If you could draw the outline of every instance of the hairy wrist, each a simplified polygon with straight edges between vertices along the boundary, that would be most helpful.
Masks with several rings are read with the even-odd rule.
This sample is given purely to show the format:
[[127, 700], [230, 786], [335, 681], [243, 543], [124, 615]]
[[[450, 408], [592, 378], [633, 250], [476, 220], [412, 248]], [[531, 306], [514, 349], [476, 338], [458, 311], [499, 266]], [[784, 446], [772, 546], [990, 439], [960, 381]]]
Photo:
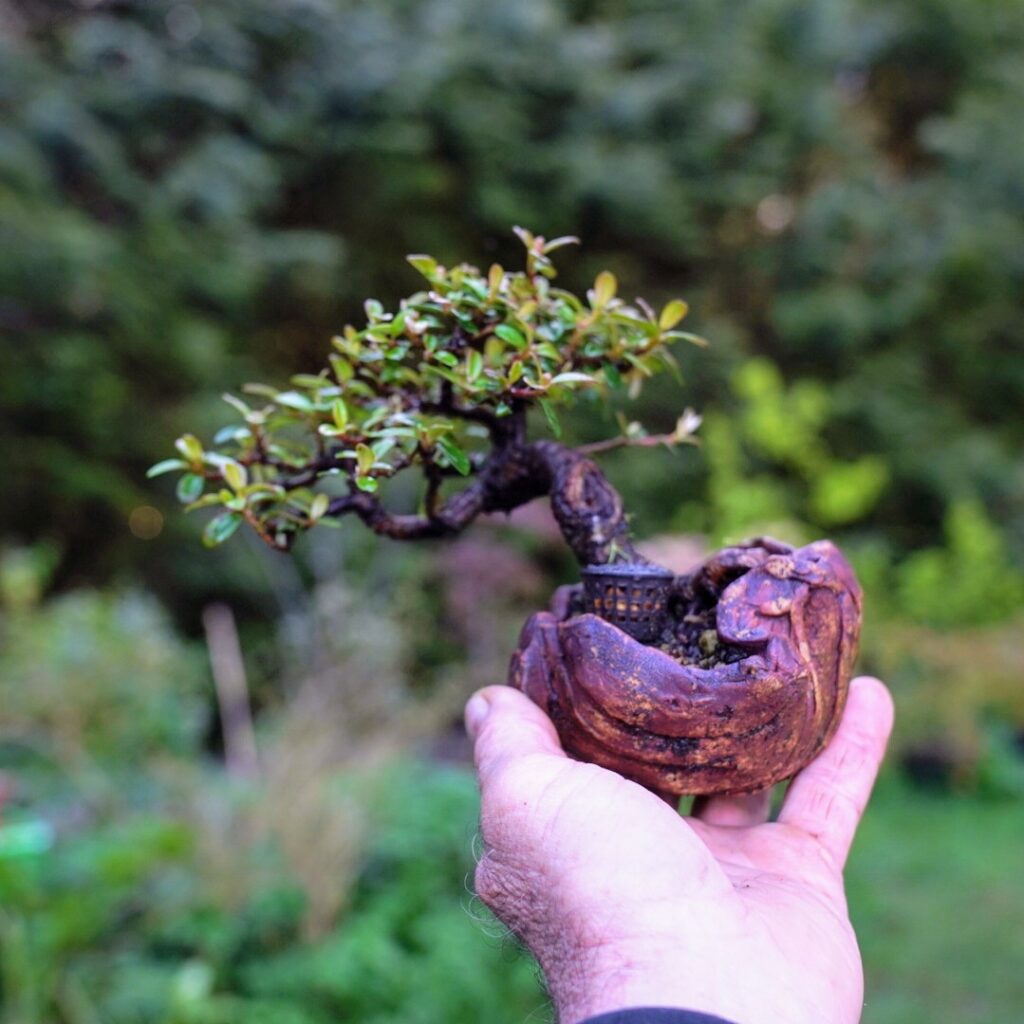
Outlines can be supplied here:
[[641, 1006], [677, 1007], [724, 1015], [729, 1008], [716, 987], [713, 977], [701, 976], [702, 971], [691, 957], [669, 944], [629, 943], [547, 950], [539, 957], [560, 1024], [574, 1024], [600, 1014]]

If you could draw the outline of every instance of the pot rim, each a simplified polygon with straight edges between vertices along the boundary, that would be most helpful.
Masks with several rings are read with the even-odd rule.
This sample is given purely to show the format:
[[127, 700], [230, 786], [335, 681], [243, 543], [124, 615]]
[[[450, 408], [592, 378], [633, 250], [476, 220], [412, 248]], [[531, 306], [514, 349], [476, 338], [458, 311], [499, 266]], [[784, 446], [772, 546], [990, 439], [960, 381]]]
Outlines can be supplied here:
[[603, 565], [590, 565], [583, 568], [580, 575], [584, 578], [597, 578], [603, 576], [610, 576], [622, 578], [643, 578], [653, 580], [659, 579], [670, 580], [675, 578], [676, 573], [657, 565], [645, 563], [616, 563]]

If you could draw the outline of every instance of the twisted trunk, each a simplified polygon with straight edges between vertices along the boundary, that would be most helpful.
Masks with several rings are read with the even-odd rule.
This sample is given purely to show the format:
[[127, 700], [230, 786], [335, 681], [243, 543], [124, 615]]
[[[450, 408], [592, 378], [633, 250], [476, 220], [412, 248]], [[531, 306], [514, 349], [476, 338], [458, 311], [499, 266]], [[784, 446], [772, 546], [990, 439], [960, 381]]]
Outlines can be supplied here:
[[629, 528], [621, 497], [592, 459], [553, 441], [538, 441], [509, 451], [481, 481], [484, 488], [484, 511], [509, 511], [537, 497], [549, 495], [552, 512], [568, 545], [581, 565], [595, 565], [617, 560], [643, 561], [629, 539]]
[[646, 561], [636, 551], [629, 538], [629, 529], [621, 498], [592, 459], [552, 440], [529, 443], [515, 443], [497, 451], [483, 466], [479, 475], [469, 486], [426, 515], [393, 515], [372, 495], [356, 493], [334, 500], [327, 512], [333, 516], [355, 513], [376, 533], [398, 540], [414, 540], [449, 536], [463, 531], [482, 513], [510, 511], [539, 497], [550, 496], [552, 511], [571, 550], [581, 566], [603, 564], [612, 561]]

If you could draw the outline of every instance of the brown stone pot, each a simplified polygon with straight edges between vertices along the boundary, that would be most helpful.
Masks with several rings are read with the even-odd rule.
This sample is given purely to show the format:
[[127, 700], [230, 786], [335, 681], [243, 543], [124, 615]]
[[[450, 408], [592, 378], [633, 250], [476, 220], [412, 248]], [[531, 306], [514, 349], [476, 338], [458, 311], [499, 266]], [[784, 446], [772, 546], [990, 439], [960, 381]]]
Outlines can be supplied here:
[[687, 619], [713, 623], [712, 646], [718, 654], [689, 665], [656, 646], [647, 646], [595, 614], [583, 613], [578, 588], [561, 588], [548, 611], [536, 614], [526, 623], [510, 668], [510, 681], [550, 714], [568, 754], [612, 769], [651, 788], [677, 794], [717, 794], [756, 791], [792, 776], [823, 747], [839, 723], [857, 650], [861, 619], [861, 591], [851, 567], [830, 541], [820, 541], [795, 550], [776, 541], [760, 539], [717, 552], [692, 574], [676, 578], [671, 630], [685, 631]]

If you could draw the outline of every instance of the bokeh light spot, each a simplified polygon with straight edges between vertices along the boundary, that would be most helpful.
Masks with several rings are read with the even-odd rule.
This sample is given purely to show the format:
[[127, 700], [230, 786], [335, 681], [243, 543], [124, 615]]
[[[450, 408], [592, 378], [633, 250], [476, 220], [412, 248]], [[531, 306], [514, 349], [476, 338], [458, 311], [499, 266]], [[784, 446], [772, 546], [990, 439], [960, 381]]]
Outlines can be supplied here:
[[129, 529], [134, 536], [143, 540], [150, 540], [156, 538], [162, 531], [164, 523], [164, 518], [161, 512], [152, 506], [144, 505], [134, 508], [131, 512], [129, 518]]
[[791, 199], [783, 195], [771, 194], [762, 199], [757, 206], [756, 217], [759, 225], [764, 232], [774, 234], [784, 231], [792, 222], [795, 212], [795, 205]]

